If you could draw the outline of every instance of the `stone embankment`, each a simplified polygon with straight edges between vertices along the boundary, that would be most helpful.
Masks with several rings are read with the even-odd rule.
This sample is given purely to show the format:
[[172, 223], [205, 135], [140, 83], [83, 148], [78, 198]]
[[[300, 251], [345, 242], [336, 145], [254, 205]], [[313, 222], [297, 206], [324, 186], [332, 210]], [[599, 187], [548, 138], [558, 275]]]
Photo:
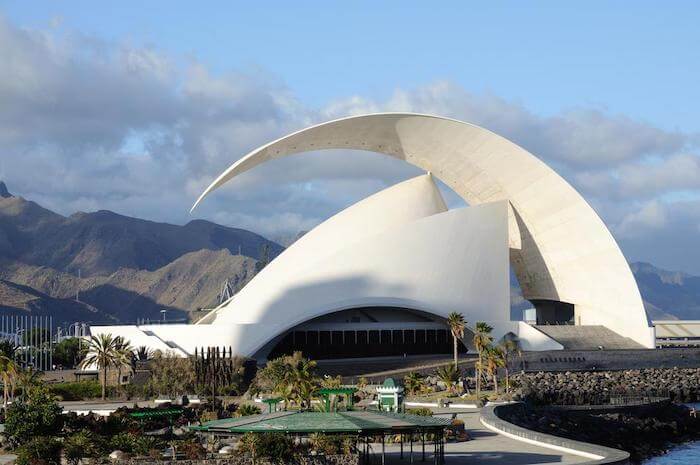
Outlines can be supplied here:
[[700, 402], [700, 369], [652, 369], [585, 372], [543, 372], [518, 374], [513, 376], [514, 383], [520, 386], [518, 393], [522, 399], [531, 404], [544, 405], [599, 405], [608, 404], [617, 399], [626, 399], [638, 397], [667, 397], [676, 402]]
[[[91, 462], [95, 465], [105, 463], [112, 465], [276, 465], [276, 463], [264, 458], [256, 458], [255, 460], [247, 456], [236, 455], [224, 458], [195, 459], [173, 460], [163, 460], [147, 458], [136, 458], [120, 460], [108, 462]], [[297, 465], [359, 465], [359, 456], [355, 454], [349, 454], [347, 455], [334, 455], [304, 456], [293, 459], [286, 463]]]
[[500, 417], [504, 420], [530, 430], [622, 450], [629, 452], [632, 463], [639, 463], [646, 458], [665, 453], [673, 443], [679, 443], [700, 438], [700, 420], [689, 415], [689, 411], [684, 405], [668, 404], [653, 411], [646, 409], [643, 413], [635, 412], [595, 414], [579, 411], [550, 410], [533, 407], [525, 407], [508, 410]]

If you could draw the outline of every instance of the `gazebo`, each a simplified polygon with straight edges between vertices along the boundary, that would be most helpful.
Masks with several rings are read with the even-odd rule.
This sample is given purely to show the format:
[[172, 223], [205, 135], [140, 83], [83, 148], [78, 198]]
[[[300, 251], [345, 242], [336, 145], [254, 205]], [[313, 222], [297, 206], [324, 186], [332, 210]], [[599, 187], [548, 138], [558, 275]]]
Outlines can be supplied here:
[[[211, 421], [189, 429], [219, 436], [253, 433], [279, 432], [299, 438], [306, 437], [314, 433], [353, 435], [356, 439], [355, 444], [362, 464], [370, 463], [371, 443], [378, 439], [381, 443], [381, 464], [386, 464], [386, 437], [391, 436], [400, 436], [400, 456], [403, 460], [407, 454], [409, 463], [414, 463], [414, 445], [420, 445], [420, 461], [426, 461], [426, 443], [432, 443], [433, 451], [433, 464], [439, 465], [444, 462], [444, 431], [450, 424], [449, 419], [399, 413], [376, 411], [309, 412], [283, 411], [271, 413]], [[406, 444], [409, 449], [406, 455], [404, 449]]]

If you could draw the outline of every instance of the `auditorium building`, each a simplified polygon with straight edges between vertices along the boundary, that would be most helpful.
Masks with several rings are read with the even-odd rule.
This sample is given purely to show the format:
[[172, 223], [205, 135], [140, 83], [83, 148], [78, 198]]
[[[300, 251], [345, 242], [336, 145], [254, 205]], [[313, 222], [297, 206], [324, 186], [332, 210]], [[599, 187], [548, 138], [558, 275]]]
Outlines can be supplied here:
[[[359, 149], [398, 158], [423, 170], [424, 174], [389, 187], [341, 211], [303, 236], [277, 257], [234, 296], [193, 324], [92, 327], [92, 334], [110, 333], [128, 338], [133, 345], [171, 351], [185, 356], [204, 346], [230, 346], [234, 353], [262, 360], [299, 349], [313, 358], [343, 358], [410, 354], [451, 353], [452, 341], [445, 320], [450, 312], [462, 313], [468, 323], [463, 349], [476, 322], [483, 321], [494, 327], [493, 338], [516, 337], [525, 351], [567, 349], [567, 341], [578, 340], [612, 348], [653, 348], [656, 340], [631, 271], [611, 232], [581, 195], [540, 159], [504, 138], [478, 126], [442, 117], [405, 113], [385, 113], [349, 117], [306, 128], [259, 147], [232, 164], [201, 195], [194, 208], [218, 188], [259, 165], [302, 152], [347, 149], [346, 157], [353, 157]], [[510, 275], [516, 276], [525, 298], [533, 304], [529, 319], [510, 311]], [[441, 181], [465, 201], [466, 207], [449, 209], [435, 181]], [[264, 182], [255, 188], [266, 189]]]

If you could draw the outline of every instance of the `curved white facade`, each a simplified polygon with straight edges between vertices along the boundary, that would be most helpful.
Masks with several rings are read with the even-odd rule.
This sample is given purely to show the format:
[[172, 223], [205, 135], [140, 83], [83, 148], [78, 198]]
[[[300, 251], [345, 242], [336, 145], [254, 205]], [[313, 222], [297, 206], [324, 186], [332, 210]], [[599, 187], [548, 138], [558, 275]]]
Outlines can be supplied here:
[[232, 165], [200, 196], [195, 206], [209, 193], [237, 175], [267, 161], [300, 152], [342, 148], [371, 151], [399, 158], [428, 171], [444, 182], [471, 205], [504, 200], [512, 206], [509, 215], [509, 239], [511, 263], [527, 299], [559, 301], [574, 304], [576, 324], [603, 325], [647, 347], [654, 347], [654, 337], [634, 278], [624, 257], [611, 234], [596, 213], [570, 185], [540, 160], [515, 144], [487, 130], [464, 122], [427, 115], [392, 113], [351, 117], [325, 123], [296, 132], [256, 149]]
[[[399, 158], [427, 170], [429, 174], [400, 183], [359, 202], [314, 228], [271, 262], [234, 297], [193, 325], [165, 325], [91, 328], [93, 333], [113, 332], [155, 348], [169, 347], [181, 355], [192, 354], [197, 346], [225, 346], [244, 356], [260, 355], [283, 334], [317, 318], [334, 312], [367, 307], [407, 308], [435, 316], [438, 322], [452, 311], [462, 312], [468, 322], [487, 321], [493, 326], [496, 339], [510, 332], [517, 333], [525, 350], [552, 350], [564, 347], [530, 325], [510, 320], [509, 289], [509, 263], [514, 269], [527, 299], [572, 303], [577, 325], [602, 325], [646, 347], [654, 348], [654, 339], [637, 286], [625, 259], [603, 221], [569, 184], [537, 158], [508, 140], [476, 126], [445, 118], [413, 114], [373, 114], [332, 121], [291, 134], [251, 152], [228, 168], [199, 198], [195, 207], [204, 197], [235, 176], [269, 160], [300, 152], [343, 148], [373, 151]], [[443, 181], [471, 205], [467, 208], [448, 210], [431, 175]]]

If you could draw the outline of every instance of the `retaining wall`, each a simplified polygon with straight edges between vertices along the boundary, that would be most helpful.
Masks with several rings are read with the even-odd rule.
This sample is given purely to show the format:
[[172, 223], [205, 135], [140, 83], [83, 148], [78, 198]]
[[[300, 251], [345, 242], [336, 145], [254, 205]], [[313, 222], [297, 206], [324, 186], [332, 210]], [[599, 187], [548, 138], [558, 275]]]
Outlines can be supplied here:
[[498, 414], [509, 409], [522, 408], [522, 404], [518, 403], [483, 407], [480, 417], [481, 423], [489, 429], [516, 440], [567, 453], [584, 457], [591, 459], [584, 465], [624, 465], [629, 464], [629, 453], [620, 450], [569, 439], [546, 434], [526, 429], [508, 422], [500, 418]]
[[613, 350], [566, 350], [523, 353], [522, 358], [516, 358], [513, 362], [513, 368], [528, 371], [583, 371], [616, 370], [651, 368], [700, 368], [700, 348], [665, 348], [661, 349]]

